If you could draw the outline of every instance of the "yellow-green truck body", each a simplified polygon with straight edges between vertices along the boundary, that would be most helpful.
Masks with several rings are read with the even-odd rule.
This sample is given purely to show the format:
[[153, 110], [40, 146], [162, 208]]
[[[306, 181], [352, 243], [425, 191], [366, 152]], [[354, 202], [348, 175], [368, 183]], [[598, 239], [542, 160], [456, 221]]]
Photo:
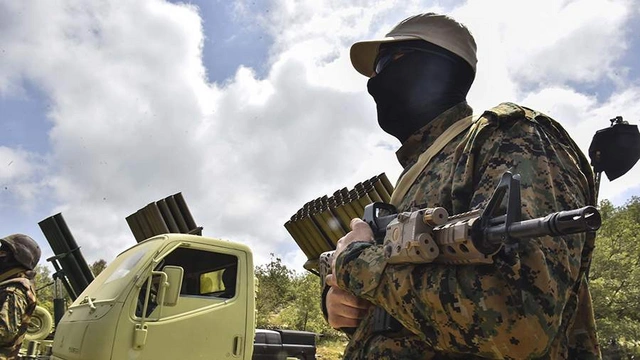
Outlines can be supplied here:
[[165, 234], [148, 239], [123, 252], [89, 285], [68, 309], [58, 325], [51, 348], [46, 350], [49, 359], [69, 360], [180, 359], [251, 359], [255, 329], [255, 290], [252, 253], [246, 245], [205, 237], [181, 234]]

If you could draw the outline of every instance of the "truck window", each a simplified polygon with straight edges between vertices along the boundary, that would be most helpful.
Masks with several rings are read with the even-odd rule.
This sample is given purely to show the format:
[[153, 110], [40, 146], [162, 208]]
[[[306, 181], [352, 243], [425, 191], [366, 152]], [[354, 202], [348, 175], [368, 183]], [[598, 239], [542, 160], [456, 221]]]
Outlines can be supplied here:
[[235, 288], [237, 277], [237, 268], [238, 260], [236, 256], [190, 248], [179, 248], [165, 257], [164, 265], [174, 265], [183, 267], [184, 271], [184, 277], [181, 292], [181, 296], [213, 296], [229, 298], [235, 296]]
[[127, 258], [117, 266], [108, 278], [104, 282], [104, 286], [112, 282], [120, 279], [124, 277], [129, 274], [131, 270], [140, 260], [143, 257], [144, 253], [143, 251], [138, 251]]
[[[238, 260], [237, 256], [185, 247], [180, 247], [166, 256], [156, 270], [168, 265], [180, 266], [185, 270], [180, 295], [181, 297], [192, 296], [216, 299], [230, 299], [236, 295], [236, 291]], [[147, 317], [157, 306], [155, 298], [157, 292], [157, 286], [152, 282], [150, 298]], [[136, 308], [136, 316], [141, 317], [144, 300], [141, 300]], [[140, 289], [139, 299], [144, 299], [146, 294], [146, 285]]]
[[132, 278], [136, 275], [149, 259], [146, 255], [154, 252], [161, 243], [160, 241], [152, 240], [147, 242], [141, 243], [119, 255], [94, 281], [90, 283], [81, 296], [76, 299], [75, 306], [81, 302], [85, 295], [89, 295], [94, 301], [109, 300], [117, 298], [122, 293], [124, 288], [130, 283]]

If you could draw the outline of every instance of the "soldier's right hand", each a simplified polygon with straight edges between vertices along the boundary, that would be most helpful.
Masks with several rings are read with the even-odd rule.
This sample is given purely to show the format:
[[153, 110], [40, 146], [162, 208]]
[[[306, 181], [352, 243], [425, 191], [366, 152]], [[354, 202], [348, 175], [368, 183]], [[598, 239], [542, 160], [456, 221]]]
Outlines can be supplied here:
[[348, 292], [338, 287], [334, 276], [331, 274], [326, 276], [326, 284], [331, 286], [326, 297], [326, 302], [329, 325], [335, 329], [346, 328], [353, 328], [357, 327], [372, 305], [369, 301], [359, 298]]

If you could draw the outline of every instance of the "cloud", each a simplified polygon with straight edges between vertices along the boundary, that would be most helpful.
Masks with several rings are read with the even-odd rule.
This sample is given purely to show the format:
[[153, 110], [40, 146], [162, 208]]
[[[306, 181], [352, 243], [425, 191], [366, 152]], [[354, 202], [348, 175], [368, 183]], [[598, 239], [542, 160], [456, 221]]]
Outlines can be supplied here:
[[4, 146], [0, 146], [0, 207], [8, 207], [12, 204], [17, 204], [25, 210], [31, 209], [38, 195], [42, 190], [42, 185], [36, 177], [43, 172], [43, 161], [39, 156], [21, 149], [15, 149]]
[[198, 167], [205, 161], [205, 154], [194, 148], [195, 130], [202, 124], [203, 112], [202, 99], [215, 89], [204, 82], [205, 72], [201, 59], [201, 20], [193, 7], [156, 1], [141, 1], [120, 6], [106, 2], [99, 4], [70, 1], [63, 4], [51, 5], [49, 9], [34, 2], [2, 3], [0, 13], [12, 21], [2, 23], [3, 48], [8, 60], [0, 69], [0, 83], [6, 91], [18, 88], [22, 77], [32, 80], [46, 91], [52, 102], [52, 111], [48, 114], [53, 126], [49, 134], [52, 148], [48, 158], [50, 169], [46, 181], [58, 203], [51, 213], [64, 210], [72, 231], [83, 234], [84, 246], [94, 256], [102, 256], [97, 250], [105, 250], [104, 238], [112, 239], [104, 254], [110, 259], [132, 241], [123, 225], [125, 216], [151, 201], [199, 183]]
[[0, 181], [5, 182], [17, 179], [29, 177], [34, 171], [34, 165], [30, 159], [31, 155], [27, 152], [18, 149], [14, 149], [4, 146], [0, 146]]
[[[617, 78], [620, 69], [615, 67], [616, 60], [620, 59], [627, 48], [628, 35], [625, 24], [631, 20], [633, 3], [629, 1], [589, 0], [562, 1], [554, 0], [545, 0], [534, 2], [516, 2], [503, 0], [485, 2], [473, 1], [463, 7], [460, 12], [479, 39], [478, 48], [482, 50], [485, 41], [506, 50], [493, 55], [503, 57], [509, 75], [514, 81], [539, 85], [563, 83], [567, 81], [592, 82], [606, 78]], [[491, 31], [495, 33], [490, 37], [485, 35]]]
[[[7, 154], [27, 161], [9, 177], [27, 185], [37, 179], [53, 193], [52, 214], [61, 210], [89, 261], [111, 258], [134, 242], [123, 218], [149, 203], [181, 190], [204, 234], [249, 244], [256, 255], [256, 265], [269, 260], [269, 253], [281, 250], [288, 264], [300, 268], [301, 254], [282, 225], [305, 202], [386, 171], [393, 182], [401, 171], [395, 160], [396, 140], [377, 128], [374, 104], [366, 92], [366, 79], [350, 68], [349, 47], [352, 42], [384, 35], [397, 21], [419, 11], [450, 11], [473, 30], [479, 46], [479, 73], [469, 98], [477, 110], [505, 101], [522, 101], [561, 120], [584, 149], [594, 130], [608, 125], [605, 120], [623, 112], [632, 116], [640, 114], [638, 89], [625, 82], [614, 82], [617, 54], [626, 52], [625, 22], [631, 21], [630, 4], [624, 1], [547, 1], [526, 5], [526, 17], [508, 1], [471, 2], [435, 6], [417, 2], [356, 1], [352, 2], [271, 1], [268, 12], [252, 13], [246, 3], [236, 2], [237, 15], [251, 19], [274, 39], [263, 77], [250, 68], [239, 65], [234, 76], [223, 83], [208, 82], [202, 56], [202, 21], [196, 7], [153, 0], [91, 3], [69, 0], [47, 6], [34, 2], [0, 2], [0, 43], [4, 52], [0, 70], [0, 93], [16, 92], [25, 77], [44, 90], [52, 103], [50, 140], [51, 152], [45, 157], [47, 176], [40, 179], [27, 153], [0, 147], [0, 167]], [[602, 100], [574, 84], [604, 82], [619, 87], [613, 96]], [[629, 188], [638, 185], [638, 176], [618, 180], [615, 185]], [[603, 196], [616, 196], [618, 190], [603, 183]], [[593, 24], [596, 11], [601, 14], [602, 29]], [[578, 46], [591, 38], [589, 46]], [[590, 6], [597, 10], [577, 10]]]
[[[132, 242], [123, 218], [147, 203], [179, 191], [183, 192], [199, 225], [204, 225], [207, 235], [227, 238], [252, 244], [260, 261], [268, 260], [269, 249], [284, 243], [293, 244], [282, 225], [293, 212], [306, 201], [342, 186], [342, 178], [353, 172], [354, 164], [369, 158], [371, 141], [381, 141], [368, 132], [374, 113], [365, 93], [333, 89], [320, 81], [312, 82], [314, 68], [299, 55], [313, 49], [294, 49], [276, 56], [267, 78], [259, 81], [252, 69], [240, 67], [232, 81], [224, 84], [207, 83], [201, 56], [202, 45], [201, 20], [193, 7], [156, 1], [143, 1], [116, 7], [105, 3], [101, 6], [70, 1], [64, 6], [51, 9], [51, 19], [44, 30], [34, 25], [47, 13], [31, 2], [20, 6], [6, 6], [6, 15], [15, 20], [21, 12], [34, 21], [17, 24], [12, 29], [16, 39], [31, 39], [30, 47], [6, 38], [11, 60], [2, 82], [17, 87], [21, 79], [9, 74], [18, 73], [44, 87], [52, 101], [50, 171], [45, 179], [57, 199], [51, 213], [62, 212], [90, 259], [99, 256], [110, 258]], [[377, 173], [385, 166], [364, 162]]]

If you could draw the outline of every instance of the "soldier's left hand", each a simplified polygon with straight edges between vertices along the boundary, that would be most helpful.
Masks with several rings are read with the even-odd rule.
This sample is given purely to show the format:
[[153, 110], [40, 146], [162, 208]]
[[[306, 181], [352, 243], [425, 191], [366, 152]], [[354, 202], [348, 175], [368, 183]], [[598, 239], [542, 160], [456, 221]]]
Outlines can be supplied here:
[[344, 236], [338, 240], [335, 251], [333, 256], [333, 260], [331, 266], [333, 275], [335, 273], [335, 261], [339, 254], [345, 250], [349, 244], [360, 241], [373, 242], [373, 232], [368, 224], [362, 220], [358, 218], [351, 219], [350, 225], [351, 231]]

